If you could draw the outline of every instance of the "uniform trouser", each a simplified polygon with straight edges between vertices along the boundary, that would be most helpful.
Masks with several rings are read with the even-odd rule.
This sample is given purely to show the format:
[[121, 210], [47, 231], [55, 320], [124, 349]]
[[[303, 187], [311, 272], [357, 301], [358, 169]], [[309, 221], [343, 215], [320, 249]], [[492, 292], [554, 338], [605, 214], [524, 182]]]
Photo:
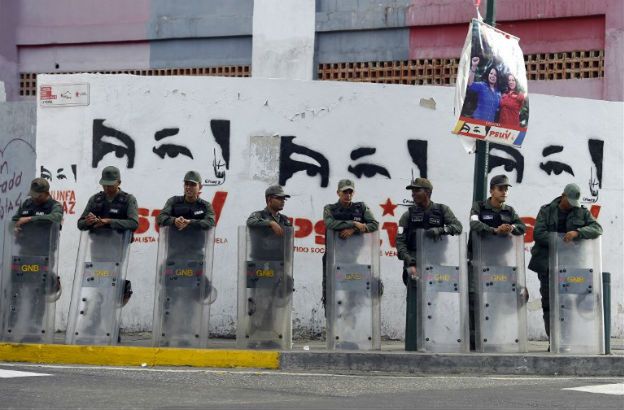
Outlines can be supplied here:
[[550, 337], [550, 303], [549, 296], [550, 298], [549, 289], [549, 274], [548, 270], [545, 272], [537, 272], [540, 283], [540, 287], [541, 301], [543, 313], [544, 325], [547, 336]]

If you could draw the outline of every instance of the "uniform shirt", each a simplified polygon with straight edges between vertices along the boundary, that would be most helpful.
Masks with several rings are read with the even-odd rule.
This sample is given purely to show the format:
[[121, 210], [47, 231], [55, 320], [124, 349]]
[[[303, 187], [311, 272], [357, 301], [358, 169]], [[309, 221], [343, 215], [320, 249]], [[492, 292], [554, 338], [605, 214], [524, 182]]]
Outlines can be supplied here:
[[[408, 249], [407, 240], [407, 235], [409, 227], [409, 210], [401, 216], [399, 223], [399, 229], [397, 233], [396, 240], [397, 255], [399, 259], [404, 261], [404, 266], [416, 266], [416, 251]], [[456, 235], [461, 233], [463, 228], [461, 223], [455, 216], [449, 207], [443, 204], [435, 204], [431, 200], [429, 205], [425, 210], [425, 212], [430, 210], [435, 205], [439, 206], [442, 210], [444, 221], [444, 225], [447, 229], [447, 233], [451, 235]]]
[[504, 210], [508, 210], [511, 214], [511, 224], [513, 228], [512, 233], [514, 235], [523, 235], [526, 231], [526, 226], [518, 216], [513, 207], [503, 203], [500, 208], [493, 207], [491, 203], [491, 198], [488, 198], [488, 200], [484, 202], [475, 202], [472, 207], [470, 213], [470, 228], [471, 232], [485, 232], [494, 233], [495, 229], [480, 221], [479, 219], [479, 215], [483, 209], [486, 209], [496, 213], [499, 213]]
[[[211, 203], [200, 198], [198, 198], [196, 203], [202, 204], [208, 209], [201, 219], [190, 219], [189, 226], [198, 227], [205, 230], [215, 226], [215, 213]], [[176, 217], [172, 216], [173, 207], [177, 200], [178, 196], [173, 196], [167, 200], [156, 220], [159, 226], [169, 226], [174, 224]], [[184, 203], [193, 204], [185, 200]]]
[[[31, 222], [40, 222], [61, 223], [63, 216], [63, 210], [61, 204], [55, 200], [50, 197], [45, 204], [52, 204], [52, 208], [50, 213], [41, 215], [33, 215], [31, 218]], [[16, 213], [12, 218], [13, 221], [18, 221], [23, 215], [23, 214], [27, 200], [22, 202], [18, 209]]]
[[[354, 220], [339, 220], [335, 219], [331, 209], [337, 206], [342, 206], [339, 201], [333, 204], [329, 204], [325, 205], [323, 213], [323, 219], [327, 230], [334, 230], [339, 231], [341, 230], [355, 227]], [[361, 222], [365, 224], [368, 232], [373, 232], [378, 230], [379, 224], [372, 213], [369, 207], [361, 201], [361, 204], [363, 208], [363, 216]], [[357, 229], [356, 234], [361, 233]], [[349, 205], [352, 207], [354, 202]]]
[[288, 217], [278, 212], [276, 215], [272, 215], [268, 207], [266, 207], [262, 210], [258, 211], [252, 213], [248, 218], [246, 223], [248, 227], [261, 227], [263, 226], [268, 227], [271, 223], [273, 221], [283, 226], [292, 226], [291, 222], [289, 221]]
[[[138, 225], [138, 208], [136, 199], [132, 194], [128, 194], [127, 209], [127, 219], [115, 219], [111, 217], [110, 228], [117, 230], [128, 230], [133, 231], [137, 229]], [[95, 194], [89, 198], [87, 205], [77, 223], [79, 230], [91, 230], [94, 225], [87, 225], [85, 218], [89, 213], [93, 211], [95, 203], [95, 199], [98, 194]], [[105, 196], [105, 200], [110, 203], [113, 200]], [[122, 192], [121, 189], [117, 195]]]

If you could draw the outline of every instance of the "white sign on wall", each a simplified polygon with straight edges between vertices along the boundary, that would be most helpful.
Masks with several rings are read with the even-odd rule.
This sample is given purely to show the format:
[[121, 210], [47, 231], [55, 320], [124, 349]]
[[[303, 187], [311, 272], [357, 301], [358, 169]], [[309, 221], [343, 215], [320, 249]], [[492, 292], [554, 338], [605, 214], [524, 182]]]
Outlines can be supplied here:
[[[39, 106], [37, 124], [37, 170], [47, 170], [54, 196], [62, 201], [67, 211], [61, 242], [60, 273], [65, 289], [71, 288], [79, 234], [75, 224], [89, 197], [100, 189], [98, 182], [102, 168], [113, 164], [121, 169], [122, 188], [138, 197], [141, 221], [133, 242], [128, 274], [136, 291], [123, 313], [123, 328], [137, 330], [151, 329], [157, 241], [156, 216], [168, 197], [182, 194], [184, 172], [195, 168], [204, 178], [203, 198], [212, 201], [217, 215], [214, 280], [220, 296], [211, 309], [211, 332], [233, 335], [236, 322], [237, 229], [252, 211], [264, 208], [264, 191], [269, 184], [280, 183], [291, 196], [283, 212], [292, 219], [296, 230], [294, 328], [297, 333], [320, 334], [325, 322], [321, 302], [321, 259], [324, 244], [323, 205], [337, 201], [336, 186], [342, 177], [355, 180], [355, 200], [366, 202], [380, 222], [381, 270], [386, 289], [382, 302], [382, 335], [403, 337], [405, 316], [405, 289], [401, 280], [402, 264], [396, 257], [394, 239], [401, 214], [406, 211], [411, 192], [404, 189], [411, 175], [428, 177], [434, 185], [432, 200], [450, 205], [466, 229], [471, 205], [473, 160], [448, 131], [454, 120], [452, 88], [225, 78], [85, 75], [40, 76], [41, 84], [89, 83], [90, 105], [49, 110]], [[521, 148], [492, 144], [489, 175], [507, 173], [513, 184], [509, 200], [530, 227], [541, 205], [559, 195], [566, 183], [575, 181], [582, 187], [584, 198], [606, 230], [603, 245], [605, 269], [620, 273], [622, 264], [622, 123], [613, 124], [624, 104], [533, 95], [531, 126], [536, 135]], [[534, 338], [544, 334], [536, 275], [529, 272], [529, 335]], [[622, 336], [624, 294], [621, 275], [613, 275], [613, 334]], [[65, 328], [70, 291], [66, 291], [58, 308], [57, 327]], [[530, 229], [526, 247], [532, 246]], [[420, 105], [422, 99], [437, 103]]]

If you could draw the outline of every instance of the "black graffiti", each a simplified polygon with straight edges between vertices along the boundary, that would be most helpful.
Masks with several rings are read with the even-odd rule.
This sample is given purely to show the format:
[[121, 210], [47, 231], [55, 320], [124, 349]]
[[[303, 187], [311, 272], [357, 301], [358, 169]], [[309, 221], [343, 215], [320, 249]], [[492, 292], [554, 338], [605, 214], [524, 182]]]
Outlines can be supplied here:
[[[135, 143], [131, 137], [120, 131], [110, 127], [103, 125], [105, 119], [93, 119], [92, 151], [92, 167], [97, 168], [100, 162], [106, 154], [113, 152], [117, 158], [127, 157], [127, 168], [133, 168], [136, 154]], [[118, 145], [102, 140], [107, 137], [117, 139], [122, 145]]]
[[[186, 156], [194, 160], [194, 158], [190, 150], [185, 146], [180, 145], [176, 144], [163, 144], [158, 147], [154, 146], [151, 150], [162, 159], [164, 159], [166, 155], [170, 158], [174, 158], [181, 154]], [[154, 134], [155, 141], [159, 141], [165, 138], [177, 135], [179, 132], [179, 128], [165, 128], [158, 131]]]
[[411, 158], [413, 163], [418, 167], [420, 173], [420, 177], [427, 178], [427, 168], [428, 146], [428, 141], [424, 140], [415, 140], [409, 139], [407, 143], [408, 152]]
[[[361, 178], [363, 176], [370, 178], [378, 174], [386, 177], [390, 179], [391, 177], [389, 171], [384, 167], [376, 164], [366, 163], [361, 164], [357, 164], [354, 166], [349, 166], [348, 171], [353, 174], [358, 178]], [[351, 152], [350, 156], [352, 160], [356, 160], [366, 156], [372, 155], [376, 153], [376, 148], [370, 147], [363, 147], [355, 149]]]
[[[525, 168], [524, 157], [516, 148], [510, 146], [494, 143], [489, 143], [488, 162], [488, 175], [494, 167], [503, 166], [506, 172], [512, 172], [515, 168], [516, 172], [516, 182], [521, 183], [523, 179], [524, 169]], [[491, 153], [493, 149], [503, 151], [513, 158], [500, 157]]]
[[[598, 181], [598, 187], [602, 188], [603, 163], [604, 141], [596, 139], [588, 139], [588, 148], [590, 153], [591, 159], [594, 164], [596, 168], [596, 177]], [[592, 182], [590, 180], [590, 185]]]
[[[279, 185], [285, 186], [287, 181], [296, 173], [302, 171], [306, 171], [307, 175], [312, 177], [317, 175], [321, 176], [320, 187], [327, 187], [329, 183], [329, 175], [330, 169], [329, 162], [325, 156], [318, 152], [293, 142], [295, 136], [282, 136], [280, 143], [279, 176]], [[318, 165], [306, 162], [291, 159], [292, 154], [298, 154], [306, 156], [316, 161]]]
[[[229, 169], [230, 153], [230, 120], [211, 120], [210, 122], [211, 130], [217, 144], [220, 146], [225, 164], [226, 169]], [[215, 169], [215, 174], [217, 172]]]
[[[544, 162], [541, 162], [539, 167], [550, 176], [553, 172], [557, 175], [559, 175], [563, 172], [567, 172], [573, 176], [575, 175], [572, 169], [568, 164], [558, 161], [548, 161]], [[542, 154], [545, 157], [553, 154], [558, 153], [563, 151], [564, 147], [559, 145], [551, 145], [544, 148]]]

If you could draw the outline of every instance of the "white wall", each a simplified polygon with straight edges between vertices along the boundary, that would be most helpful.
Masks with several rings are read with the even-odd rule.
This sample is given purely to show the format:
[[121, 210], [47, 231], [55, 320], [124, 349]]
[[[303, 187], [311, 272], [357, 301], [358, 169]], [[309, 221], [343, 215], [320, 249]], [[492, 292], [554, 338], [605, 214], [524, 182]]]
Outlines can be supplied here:
[[[318, 333], [325, 324], [321, 304], [321, 254], [313, 252], [322, 246], [311, 227], [322, 218], [322, 205], [335, 201], [337, 180], [348, 177], [356, 181], [356, 200], [365, 200], [380, 221], [383, 254], [381, 261], [385, 290], [382, 306], [382, 335], [403, 337], [405, 313], [405, 290], [401, 280], [401, 263], [392, 253], [388, 231], [395, 227], [405, 206], [396, 207], [393, 214], [382, 215], [381, 205], [389, 200], [398, 205], [411, 197], [405, 188], [412, 171], [417, 176], [425, 172], [414, 164], [408, 150], [408, 140], [427, 141], [426, 171], [434, 186], [433, 200], [449, 204], [466, 228], [472, 195], [473, 161], [450, 130], [453, 125], [453, 88], [276, 80], [175, 77], [149, 77], [90, 75], [39, 76], [38, 85], [88, 83], [90, 87], [90, 105], [71, 107], [37, 107], [37, 165], [55, 170], [76, 164], [77, 175], [51, 181], [52, 189], [65, 192], [69, 201], [75, 192], [75, 213], [66, 214], [62, 237], [60, 273], [65, 290], [58, 309], [57, 327], [65, 328], [78, 239], [75, 223], [89, 196], [97, 191], [101, 168], [111, 164], [121, 168], [122, 187], [136, 196], [145, 216], [162, 207], [169, 196], [182, 194], [182, 177], [188, 169], [196, 169], [213, 185], [204, 187], [202, 197], [225, 199], [217, 227], [214, 272], [219, 298], [212, 308], [211, 331], [233, 335], [236, 322], [236, 226], [243, 224], [250, 212], [264, 207], [263, 189], [278, 181], [280, 169], [280, 143], [295, 135], [293, 142], [319, 152], [329, 162], [328, 187], [321, 187], [321, 176], [298, 172], [285, 182], [285, 190], [292, 195], [283, 212], [294, 218], [300, 237], [296, 239], [295, 270], [296, 283], [294, 325], [297, 332]], [[623, 197], [622, 103], [532, 95], [530, 128], [522, 150], [524, 165], [521, 184], [515, 168], [507, 172], [513, 183], [509, 200], [521, 216], [535, 217], [541, 205], [559, 195], [565, 184], [574, 181], [582, 187], [583, 196], [601, 206], [599, 220], [605, 229], [603, 244], [604, 269], [613, 273], [613, 334], [624, 335], [624, 289], [622, 277]], [[126, 329], [142, 330], [151, 328], [156, 251], [154, 217], [145, 217], [132, 248], [129, 275], [136, 293], [123, 312], [123, 324]], [[95, 119], [132, 137], [137, 147], [133, 167], [128, 169], [126, 159], [108, 153], [95, 169], [92, 165], [92, 139]], [[224, 179], [214, 175], [213, 160], [223, 161], [227, 155], [216, 142], [211, 129], [211, 120], [230, 120], [229, 166]], [[529, 272], [529, 333], [532, 338], [543, 336], [537, 277]], [[588, 139], [604, 141], [602, 183], [597, 199], [588, 193], [589, 175], [597, 173], [588, 148]], [[166, 141], [186, 146], [192, 152], [193, 160], [183, 155], [162, 159], [152, 151]], [[385, 167], [392, 179], [380, 175], [358, 178], [347, 170], [365, 162]], [[539, 164], [555, 160], [570, 166], [574, 176], [566, 172], [546, 174]], [[349, 158], [353, 149], [372, 146], [377, 153], [354, 161]], [[156, 142], [154, 132], [166, 128], [179, 128], [178, 135]], [[543, 158], [543, 149], [550, 145], [561, 145], [563, 150]], [[290, 158], [316, 164], [314, 160], [296, 153]], [[509, 159], [511, 154], [493, 149], [492, 154]], [[492, 170], [492, 175], [506, 172], [502, 165]], [[421, 105], [421, 99], [435, 99], [434, 110], [430, 101]]]
[[276, 0], [254, 0], [253, 27], [252, 76], [260, 78], [278, 78], [304, 80], [311, 80], [313, 72], [314, 46], [315, 36], [315, 21], [316, 13], [314, 0], [292, 0], [288, 1]]

